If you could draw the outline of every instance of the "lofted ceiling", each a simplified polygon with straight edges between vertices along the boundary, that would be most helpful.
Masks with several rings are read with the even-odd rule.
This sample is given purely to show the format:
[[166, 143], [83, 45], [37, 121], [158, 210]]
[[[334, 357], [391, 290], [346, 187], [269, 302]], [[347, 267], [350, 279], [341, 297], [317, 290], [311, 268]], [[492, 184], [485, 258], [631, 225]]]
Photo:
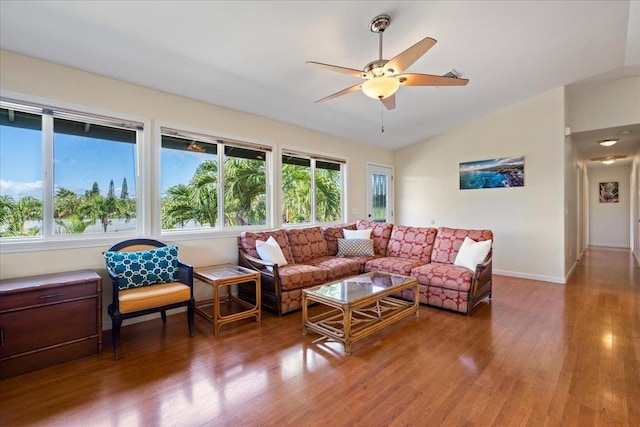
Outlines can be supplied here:
[[[1, 0], [0, 5], [0, 48], [143, 86], [393, 150], [415, 143], [552, 89], [566, 85], [570, 94], [613, 79], [640, 75], [640, 2], [632, 1], [317, 1], [23, 1]], [[383, 57], [388, 60], [428, 35], [439, 42], [409, 68], [409, 72], [442, 75], [453, 69], [471, 82], [465, 87], [399, 87], [396, 109], [388, 111], [359, 91], [318, 104], [314, 101], [360, 82], [357, 78], [306, 65], [309, 60], [359, 69], [378, 57], [378, 35], [368, 30], [371, 19], [384, 12], [392, 17], [390, 27], [385, 31]], [[594, 135], [575, 135], [580, 154], [590, 156]], [[629, 150], [640, 146], [640, 130], [635, 128]]]

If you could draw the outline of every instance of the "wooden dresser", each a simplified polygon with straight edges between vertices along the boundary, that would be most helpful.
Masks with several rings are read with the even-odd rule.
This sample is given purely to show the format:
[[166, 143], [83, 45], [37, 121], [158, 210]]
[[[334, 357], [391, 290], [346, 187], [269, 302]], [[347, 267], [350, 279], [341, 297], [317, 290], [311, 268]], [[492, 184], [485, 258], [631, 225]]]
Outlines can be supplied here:
[[101, 352], [102, 347], [102, 279], [93, 269], [10, 279], [0, 281], [0, 378], [5, 378]]

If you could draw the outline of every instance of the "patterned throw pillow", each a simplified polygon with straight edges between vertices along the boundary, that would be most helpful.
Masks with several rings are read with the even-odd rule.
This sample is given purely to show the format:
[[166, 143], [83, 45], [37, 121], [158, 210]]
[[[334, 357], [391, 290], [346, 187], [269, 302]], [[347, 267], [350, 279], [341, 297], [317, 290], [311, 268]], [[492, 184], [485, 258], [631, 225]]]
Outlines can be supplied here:
[[177, 246], [173, 245], [169, 245], [156, 249], [140, 251], [126, 252], [108, 251], [104, 253], [105, 260], [108, 268], [113, 271], [120, 280], [118, 282], [118, 288], [122, 290], [140, 287], [158, 283], [169, 283], [178, 281], [178, 253]]
[[352, 256], [374, 256], [373, 240], [369, 239], [338, 239], [338, 250], [337, 257]]

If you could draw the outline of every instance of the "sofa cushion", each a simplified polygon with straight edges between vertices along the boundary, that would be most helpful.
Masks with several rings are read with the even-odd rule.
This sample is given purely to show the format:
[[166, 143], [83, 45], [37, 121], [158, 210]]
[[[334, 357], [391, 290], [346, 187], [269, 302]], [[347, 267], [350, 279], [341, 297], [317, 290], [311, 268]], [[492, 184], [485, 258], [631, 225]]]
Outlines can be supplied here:
[[361, 265], [358, 259], [346, 258], [341, 258], [333, 256], [327, 256], [308, 261], [309, 264], [322, 269], [327, 272], [327, 281], [336, 280], [340, 278], [359, 274], [361, 269]]
[[416, 277], [419, 283], [425, 285], [445, 288], [464, 292], [469, 291], [474, 272], [464, 267], [455, 266], [447, 263], [439, 263], [431, 262], [431, 263], [414, 268], [410, 273], [411, 276]]
[[354, 256], [374, 256], [374, 251], [373, 240], [369, 239], [338, 239], [338, 250], [337, 257]]
[[153, 249], [138, 251], [108, 251], [103, 254], [107, 265], [110, 270], [115, 273], [118, 278], [118, 287], [120, 290], [137, 288], [155, 284], [169, 283], [178, 281], [178, 249], [174, 244]]
[[328, 249], [321, 227], [317, 226], [315, 227], [310, 227], [291, 229], [286, 230], [291, 248], [292, 253], [296, 263], [304, 263], [315, 258], [326, 256], [328, 255]]
[[431, 262], [453, 264], [455, 260], [460, 247], [464, 241], [466, 236], [477, 242], [493, 239], [493, 235], [491, 230], [480, 230], [456, 229], [444, 227], [440, 227], [437, 232], [431, 257]]
[[372, 221], [362, 219], [356, 220], [356, 228], [360, 230], [367, 229], [372, 229], [372, 238], [374, 242], [374, 251], [377, 256], [386, 256], [387, 247], [393, 228], [393, 224], [389, 223], [379, 223]]
[[249, 255], [256, 258], [260, 258], [256, 248], [256, 240], [260, 240], [267, 241], [269, 237], [274, 237], [274, 238], [280, 247], [288, 263], [295, 263], [294, 259], [286, 232], [281, 229], [275, 230], [260, 232], [247, 232], [249, 231], [242, 232], [238, 238], [238, 247], [243, 250]]
[[[420, 284], [418, 298], [420, 303], [448, 309], [464, 313], [467, 313], [468, 309], [468, 292], [464, 292], [445, 288], [421, 285]], [[414, 300], [413, 289], [408, 289], [401, 292], [400, 296], [404, 299]]]
[[421, 261], [427, 264], [430, 260], [431, 254], [437, 231], [437, 228], [417, 227], [413, 227], [398, 225], [394, 225], [390, 239], [387, 248], [387, 257], [396, 257]]
[[327, 271], [315, 266], [303, 264], [288, 264], [285, 266], [278, 269], [280, 280], [282, 290], [289, 290], [298, 289], [321, 284], [327, 281]]
[[352, 230], [356, 229], [355, 223], [351, 224], [332, 226], [327, 226], [323, 227], [323, 232], [326, 243], [327, 243], [328, 253], [329, 256], [336, 256], [338, 248], [337, 244], [337, 240], [344, 238], [343, 230], [347, 229]]
[[382, 257], [367, 261], [365, 265], [365, 272], [376, 271], [399, 274], [409, 276], [411, 271], [416, 267], [423, 265], [424, 262], [416, 260], [394, 257]]
[[454, 261], [454, 265], [465, 267], [471, 270], [475, 270], [477, 265], [482, 263], [490, 252], [491, 248], [492, 240], [476, 242], [466, 236], [463, 242]]

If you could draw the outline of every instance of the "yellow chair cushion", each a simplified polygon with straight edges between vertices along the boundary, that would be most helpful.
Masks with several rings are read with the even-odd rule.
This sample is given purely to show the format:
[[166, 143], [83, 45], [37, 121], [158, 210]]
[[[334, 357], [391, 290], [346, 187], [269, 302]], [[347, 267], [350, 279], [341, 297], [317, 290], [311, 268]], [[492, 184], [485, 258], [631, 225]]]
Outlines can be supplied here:
[[128, 313], [163, 306], [169, 304], [185, 301], [191, 297], [190, 287], [180, 282], [157, 284], [136, 288], [118, 291], [119, 309], [120, 313]]

